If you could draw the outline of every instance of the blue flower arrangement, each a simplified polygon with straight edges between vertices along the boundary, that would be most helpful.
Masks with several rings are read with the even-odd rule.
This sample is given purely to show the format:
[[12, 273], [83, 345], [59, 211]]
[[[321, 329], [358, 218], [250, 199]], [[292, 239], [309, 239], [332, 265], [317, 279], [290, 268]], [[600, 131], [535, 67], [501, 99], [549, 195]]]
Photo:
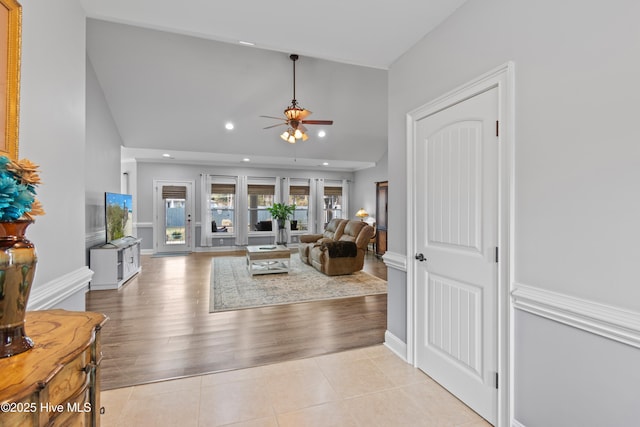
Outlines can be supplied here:
[[36, 198], [36, 187], [41, 183], [38, 171], [39, 166], [26, 159], [18, 160], [15, 161], [5, 156], [0, 156], [0, 221], [9, 222], [19, 220], [33, 220], [33, 216], [45, 214], [40, 203]]

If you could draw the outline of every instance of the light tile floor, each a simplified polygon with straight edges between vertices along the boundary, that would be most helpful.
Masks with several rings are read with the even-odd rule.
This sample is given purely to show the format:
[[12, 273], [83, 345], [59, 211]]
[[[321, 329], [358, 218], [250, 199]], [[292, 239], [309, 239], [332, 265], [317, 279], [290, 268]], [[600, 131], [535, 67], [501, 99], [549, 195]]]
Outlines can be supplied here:
[[340, 353], [252, 368], [155, 383], [101, 392], [101, 404], [107, 411], [101, 417], [101, 426], [181, 426], [289, 427], [372, 426], [445, 426], [486, 427], [488, 423], [423, 373], [404, 362], [383, 345]]

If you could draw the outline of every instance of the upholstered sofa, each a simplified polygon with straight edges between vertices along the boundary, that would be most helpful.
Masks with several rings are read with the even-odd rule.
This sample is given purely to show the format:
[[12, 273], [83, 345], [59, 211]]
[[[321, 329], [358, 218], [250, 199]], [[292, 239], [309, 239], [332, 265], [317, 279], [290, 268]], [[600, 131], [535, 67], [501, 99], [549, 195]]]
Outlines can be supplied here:
[[301, 260], [327, 275], [333, 276], [351, 274], [362, 269], [364, 264], [364, 258], [367, 246], [374, 232], [373, 228], [363, 221], [354, 221], [343, 219], [333, 219], [327, 225], [322, 234], [315, 234], [301, 235], [299, 249]]

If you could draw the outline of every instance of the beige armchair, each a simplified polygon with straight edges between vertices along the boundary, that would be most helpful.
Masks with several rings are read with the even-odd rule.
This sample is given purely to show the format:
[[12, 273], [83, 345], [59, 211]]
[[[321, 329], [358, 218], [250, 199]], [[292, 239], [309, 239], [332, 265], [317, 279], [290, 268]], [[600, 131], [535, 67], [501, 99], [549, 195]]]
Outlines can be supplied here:
[[301, 260], [327, 275], [340, 275], [351, 274], [362, 269], [364, 265], [364, 258], [367, 246], [373, 234], [373, 228], [363, 221], [353, 221], [341, 219], [333, 219], [327, 226], [323, 234], [307, 235], [300, 236], [300, 254]]

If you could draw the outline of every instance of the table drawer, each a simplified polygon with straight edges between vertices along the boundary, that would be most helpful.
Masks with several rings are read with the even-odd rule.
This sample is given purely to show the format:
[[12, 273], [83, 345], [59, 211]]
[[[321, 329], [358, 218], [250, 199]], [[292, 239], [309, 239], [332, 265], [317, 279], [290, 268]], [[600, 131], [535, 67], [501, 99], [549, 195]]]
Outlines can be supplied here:
[[90, 377], [90, 370], [88, 367], [91, 363], [91, 349], [87, 348], [72, 361], [65, 365], [63, 369], [58, 372], [52, 379], [47, 387], [48, 391], [47, 402], [52, 405], [58, 405], [70, 399], [79, 390], [83, 388], [89, 383]]
[[63, 403], [63, 411], [54, 416], [47, 425], [49, 427], [59, 426], [70, 427], [83, 427], [91, 425], [91, 415], [90, 394], [90, 388], [87, 386], [69, 400]]

